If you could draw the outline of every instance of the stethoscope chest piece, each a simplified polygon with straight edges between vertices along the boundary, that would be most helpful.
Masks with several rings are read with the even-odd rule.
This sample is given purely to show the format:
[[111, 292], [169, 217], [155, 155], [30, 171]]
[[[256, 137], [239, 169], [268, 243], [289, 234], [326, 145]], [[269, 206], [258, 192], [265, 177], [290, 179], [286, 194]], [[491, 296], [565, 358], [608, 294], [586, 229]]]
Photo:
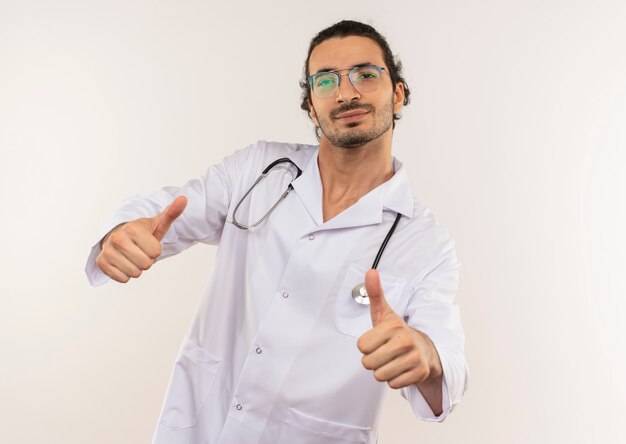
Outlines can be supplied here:
[[364, 283], [358, 283], [352, 290], [352, 297], [357, 303], [365, 305], [369, 305], [371, 303], [370, 302]]
[[[352, 297], [354, 301], [360, 304], [366, 305], [370, 305], [370, 301], [364, 284], [363, 282], [356, 285], [352, 290]], [[380, 247], [373, 264], [371, 268], [376, 269], [383, 253], [389, 240], [395, 229], [401, 217], [401, 213], [397, 213], [395, 220], [393, 224], [388, 233]]]

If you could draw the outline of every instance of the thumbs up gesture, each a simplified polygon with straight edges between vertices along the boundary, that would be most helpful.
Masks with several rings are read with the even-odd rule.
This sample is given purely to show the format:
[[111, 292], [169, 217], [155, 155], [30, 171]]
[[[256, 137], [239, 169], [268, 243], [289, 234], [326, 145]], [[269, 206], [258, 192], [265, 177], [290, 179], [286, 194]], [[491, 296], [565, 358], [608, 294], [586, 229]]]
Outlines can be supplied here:
[[428, 336], [412, 328], [399, 316], [392, 309], [385, 298], [377, 270], [371, 269], [365, 274], [365, 284], [370, 302], [370, 310], [373, 328], [362, 335], [356, 344], [363, 355], [362, 363], [365, 368], [373, 371], [375, 379], [382, 382], [387, 382], [389, 386], [396, 389], [416, 384], [430, 405], [441, 405], [442, 368], [437, 351]]
[[138, 278], [144, 271], [149, 269], [162, 252], [161, 241], [172, 224], [183, 212], [187, 204], [187, 198], [179, 195], [164, 211], [151, 218], [142, 218], [117, 226], [106, 235], [101, 242], [101, 252], [96, 259], [96, 264], [109, 277], [119, 282], [126, 283], [132, 278]]

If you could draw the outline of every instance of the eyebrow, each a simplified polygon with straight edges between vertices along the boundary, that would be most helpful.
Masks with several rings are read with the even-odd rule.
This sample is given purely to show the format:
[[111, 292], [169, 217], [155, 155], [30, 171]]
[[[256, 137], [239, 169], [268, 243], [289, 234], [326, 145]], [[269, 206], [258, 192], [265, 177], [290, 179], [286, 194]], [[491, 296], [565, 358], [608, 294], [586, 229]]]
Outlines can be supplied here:
[[[364, 62], [356, 64], [349, 68], [342, 68], [345, 69], [352, 69], [358, 67], [362, 67], [372, 65], [374, 65], [374, 63], [367, 61], [368, 62]], [[324, 67], [316, 72], [316, 73], [310, 75], [315, 75], [324, 72], [334, 71], [338, 68], [328, 67]]]

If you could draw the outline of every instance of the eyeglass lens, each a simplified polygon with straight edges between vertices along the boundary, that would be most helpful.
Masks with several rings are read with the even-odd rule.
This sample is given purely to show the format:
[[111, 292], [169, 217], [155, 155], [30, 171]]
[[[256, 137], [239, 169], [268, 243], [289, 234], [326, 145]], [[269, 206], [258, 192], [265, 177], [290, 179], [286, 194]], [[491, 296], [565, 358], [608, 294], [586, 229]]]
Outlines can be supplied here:
[[[375, 91], [380, 83], [381, 73], [380, 67], [372, 66], [366, 66], [362, 67], [355, 67], [350, 71], [349, 76], [352, 85], [361, 93], [367, 93]], [[321, 72], [313, 76], [312, 88], [314, 93], [320, 98], [327, 98], [334, 95], [339, 86], [341, 74], [334, 72]]]

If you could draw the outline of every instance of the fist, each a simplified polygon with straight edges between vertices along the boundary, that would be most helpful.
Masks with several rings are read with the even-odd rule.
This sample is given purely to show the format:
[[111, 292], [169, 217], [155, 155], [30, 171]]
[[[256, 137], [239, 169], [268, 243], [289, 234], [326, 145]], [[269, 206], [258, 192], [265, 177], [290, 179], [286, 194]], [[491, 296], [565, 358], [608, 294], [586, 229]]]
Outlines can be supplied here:
[[96, 259], [96, 263], [102, 272], [114, 280], [123, 283], [128, 282], [131, 278], [138, 278], [144, 270], [149, 269], [162, 252], [161, 241], [172, 224], [183, 212], [187, 204], [187, 199], [183, 196], [178, 196], [164, 211], [151, 218], [142, 218], [120, 225], [109, 232], [101, 242], [101, 252]]
[[385, 298], [377, 271], [372, 269], [366, 273], [365, 283], [370, 302], [370, 311], [373, 328], [362, 335], [357, 342], [357, 346], [363, 355], [362, 364], [367, 370], [372, 370], [376, 381], [387, 382], [389, 386], [396, 389], [412, 385], [418, 385], [432, 381], [437, 382], [441, 376], [442, 372], [438, 354], [433, 344], [427, 336], [409, 326], [403, 319], [395, 313]]

